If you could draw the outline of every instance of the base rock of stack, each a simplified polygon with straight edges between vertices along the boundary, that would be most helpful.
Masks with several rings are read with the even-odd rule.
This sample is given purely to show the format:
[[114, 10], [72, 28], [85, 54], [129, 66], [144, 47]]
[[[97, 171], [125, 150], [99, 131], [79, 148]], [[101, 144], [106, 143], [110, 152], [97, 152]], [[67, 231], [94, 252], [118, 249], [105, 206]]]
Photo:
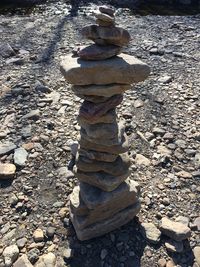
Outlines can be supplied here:
[[112, 216], [108, 218], [97, 223], [95, 223], [83, 229], [79, 229], [78, 225], [77, 224], [76, 218], [71, 213], [71, 219], [77, 234], [78, 239], [82, 241], [90, 239], [101, 236], [114, 230], [129, 222], [131, 220], [137, 215], [140, 209], [140, 202], [138, 201], [137, 203], [128, 207], [124, 209]]
[[93, 84], [100, 85], [117, 83], [122, 84], [131, 84], [143, 81], [147, 78], [150, 72], [149, 66], [133, 56], [128, 55], [123, 53], [118, 56], [108, 59], [110, 60], [92, 61], [86, 61], [79, 58], [74, 57], [71, 55], [65, 57], [61, 63], [61, 71], [67, 81], [72, 84], [77, 85], [89, 85]]
[[109, 174], [102, 171], [98, 172], [83, 172], [79, 170], [74, 170], [74, 175], [82, 182], [84, 182], [97, 187], [103, 190], [104, 191], [109, 192], [115, 190], [121, 183], [127, 179], [130, 174], [130, 171], [128, 171], [124, 174], [119, 176], [114, 176]]
[[81, 86], [75, 85], [71, 87], [72, 91], [76, 94], [89, 95], [108, 97], [112, 97], [114, 95], [121, 94], [130, 89], [131, 87], [131, 85], [127, 84], [110, 84], [106, 85], [91, 85]]
[[121, 48], [118, 46], [110, 45], [106, 46], [102, 46], [94, 44], [89, 46], [83, 47], [82, 46], [78, 52], [77, 52], [80, 58], [86, 60], [102, 60], [110, 58], [117, 55], [121, 52]]

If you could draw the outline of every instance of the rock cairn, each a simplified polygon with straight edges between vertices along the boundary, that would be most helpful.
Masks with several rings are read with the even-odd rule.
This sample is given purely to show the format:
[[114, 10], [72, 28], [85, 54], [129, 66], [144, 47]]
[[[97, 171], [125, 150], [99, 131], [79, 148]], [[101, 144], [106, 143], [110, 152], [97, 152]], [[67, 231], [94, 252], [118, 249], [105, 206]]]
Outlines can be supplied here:
[[130, 40], [130, 35], [125, 29], [115, 26], [115, 18], [113, 9], [105, 6], [101, 6], [98, 13], [95, 14], [97, 24], [87, 26], [82, 29], [82, 36], [93, 41], [94, 44], [78, 49], [77, 55], [69, 55], [64, 58], [61, 64], [61, 71], [68, 83], [72, 84], [71, 88], [74, 93], [84, 100], [80, 108], [78, 118], [78, 122], [81, 127], [78, 153], [76, 157], [76, 166], [74, 171], [75, 175], [81, 183], [75, 187], [70, 197], [70, 216], [78, 237], [81, 240], [85, 240], [100, 236], [122, 226], [134, 218], [140, 209], [140, 202], [139, 197], [140, 191], [138, 183], [128, 178], [129, 174], [130, 161], [127, 153], [128, 149], [128, 142], [122, 121], [118, 123], [117, 119], [116, 108], [123, 100], [123, 94], [126, 90], [131, 89], [132, 84], [143, 81], [148, 77], [150, 70], [147, 65], [134, 57], [126, 54], [121, 53], [122, 47], [128, 44]]

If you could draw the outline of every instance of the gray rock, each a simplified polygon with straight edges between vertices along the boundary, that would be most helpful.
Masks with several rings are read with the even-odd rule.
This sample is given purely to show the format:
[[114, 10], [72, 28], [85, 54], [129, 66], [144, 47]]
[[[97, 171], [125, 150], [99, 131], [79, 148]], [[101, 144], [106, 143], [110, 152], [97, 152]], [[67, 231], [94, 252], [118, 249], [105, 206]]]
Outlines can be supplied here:
[[39, 249], [35, 248], [34, 248], [29, 251], [27, 256], [28, 256], [29, 261], [33, 264], [38, 260], [40, 253]]
[[40, 256], [38, 261], [36, 262], [35, 267], [55, 267], [56, 262], [56, 258], [54, 254], [51, 251], [50, 253]]
[[3, 252], [4, 261], [5, 263], [5, 267], [9, 267], [13, 265], [12, 264], [17, 260], [19, 254], [19, 250], [17, 246], [18, 245], [11, 245], [7, 247], [6, 247]]
[[8, 143], [1, 143], [0, 146], [0, 156], [6, 155], [9, 154], [14, 151], [15, 148], [16, 150], [16, 146], [15, 144], [11, 142], [6, 142]]
[[[103, 27], [96, 25], [89, 25], [82, 28], [82, 32], [81, 32], [83, 37], [93, 41], [97, 44], [104, 45], [110, 44], [111, 45], [124, 46], [128, 44], [131, 38], [130, 39], [130, 35], [127, 30], [124, 29], [119, 27]], [[108, 21], [112, 23], [115, 21]]]
[[40, 117], [40, 112], [37, 108], [37, 110], [33, 110], [31, 111], [27, 114], [22, 117], [22, 119], [27, 119], [38, 120]]
[[81, 59], [88, 60], [102, 60], [110, 58], [117, 55], [121, 52], [121, 48], [118, 46], [110, 45], [106, 46], [102, 46], [94, 44], [92, 45], [83, 47], [82, 46], [78, 52], [78, 54]]
[[151, 243], [155, 244], [159, 243], [161, 234], [160, 230], [152, 223], [142, 223], [141, 225], [143, 228], [143, 233], [146, 239]]
[[18, 166], [22, 167], [25, 166], [26, 160], [27, 162], [28, 153], [25, 149], [21, 147], [22, 148], [17, 148], [14, 153], [14, 163]]
[[103, 220], [98, 223], [93, 224], [83, 229], [79, 229], [79, 228], [76, 223], [76, 222], [75, 218], [74, 221], [72, 218], [72, 222], [75, 228], [77, 235], [78, 239], [82, 241], [85, 240], [91, 239], [95, 237], [101, 236], [122, 226], [130, 221], [136, 216], [140, 209], [140, 204], [139, 202], [134, 205], [130, 206], [126, 209], [122, 210], [109, 218], [105, 220]]
[[200, 266], [200, 246], [196, 246], [193, 250], [195, 258], [196, 261], [199, 266]]
[[181, 241], [186, 239], [190, 237], [191, 235], [191, 231], [189, 227], [184, 224], [183, 224], [179, 222], [175, 222], [171, 220], [167, 219], [169, 218], [163, 217], [161, 223], [160, 228], [161, 232], [172, 239], [176, 241]]
[[[121, 54], [120, 56], [109, 59], [111, 60], [91, 61], [86, 61], [73, 57], [70, 55], [64, 58], [61, 64], [61, 71], [65, 78], [70, 84], [79, 85], [89, 85], [93, 84], [100, 85], [117, 83], [124, 84], [130, 84], [140, 82], [146, 79], [150, 73], [150, 69], [148, 65], [137, 59], [135, 57], [124, 54]], [[101, 75], [98, 74], [101, 73]]]
[[33, 266], [30, 261], [29, 261], [27, 256], [25, 254], [23, 255], [14, 263], [13, 267], [33, 267]]
[[46, 233], [48, 237], [52, 238], [54, 236], [56, 229], [55, 227], [51, 227], [51, 226], [47, 228]]
[[16, 243], [17, 243], [17, 245], [20, 249], [24, 247], [28, 240], [26, 240], [28, 239], [24, 237], [19, 239], [18, 239]]
[[138, 165], [150, 166], [151, 165], [151, 161], [147, 158], [144, 156], [140, 154], [136, 154], [135, 163]]
[[31, 134], [32, 128], [32, 126], [30, 125], [26, 125], [28, 126], [23, 127], [21, 131], [22, 137], [26, 138], [31, 137], [32, 133]]
[[130, 171], [128, 171], [124, 174], [120, 176], [113, 176], [104, 172], [83, 172], [79, 170], [74, 170], [74, 173], [77, 178], [81, 181], [84, 182], [108, 192], [115, 190], [121, 183], [127, 179], [130, 174]]
[[12, 48], [8, 43], [3, 43], [5, 44], [1, 44], [0, 47], [0, 55], [5, 58], [12, 56], [16, 55], [15, 54], [15, 52]]

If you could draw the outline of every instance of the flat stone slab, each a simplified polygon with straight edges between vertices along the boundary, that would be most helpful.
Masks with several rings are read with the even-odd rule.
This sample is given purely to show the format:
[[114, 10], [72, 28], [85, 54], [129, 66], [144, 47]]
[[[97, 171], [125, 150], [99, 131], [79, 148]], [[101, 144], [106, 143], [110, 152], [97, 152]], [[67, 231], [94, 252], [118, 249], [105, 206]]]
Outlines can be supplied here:
[[129, 170], [124, 174], [120, 176], [114, 176], [109, 174], [102, 171], [98, 172], [83, 172], [79, 170], [75, 170], [74, 173], [75, 176], [82, 182], [84, 182], [101, 189], [102, 190], [108, 192], [115, 190], [121, 183], [127, 179], [130, 174], [130, 172]]
[[89, 210], [88, 208], [83, 201], [80, 194], [80, 186], [75, 186], [71, 194], [70, 195], [70, 206], [73, 213], [79, 216], [84, 216], [89, 214]]
[[90, 141], [86, 139], [82, 136], [81, 137], [79, 141], [80, 145], [80, 148], [88, 149], [89, 150], [93, 150], [101, 152], [105, 152], [115, 154], [119, 154], [127, 152], [129, 148], [128, 139], [128, 138], [125, 133], [121, 136], [119, 136], [118, 143], [114, 145], [113, 145], [97, 144]]
[[100, 85], [117, 83], [122, 84], [131, 84], [143, 81], [147, 78], [150, 72], [149, 66], [136, 58], [132, 56], [126, 54], [122, 54], [108, 60], [94, 61], [86, 61], [76, 57], [73, 57], [71, 54], [63, 58], [60, 68], [63, 75], [68, 83], [76, 85], [89, 85], [93, 84]]
[[111, 45], [103, 46], [98, 45], [94, 44], [92, 45], [83, 47], [77, 52], [80, 58], [86, 60], [102, 60], [110, 58], [117, 55], [121, 52], [121, 48], [118, 46]]
[[92, 186], [86, 183], [80, 183], [80, 194], [83, 201], [88, 208], [89, 209], [112, 209], [116, 206], [120, 205], [121, 201], [122, 202], [128, 201], [130, 197], [132, 199], [132, 203], [135, 203], [136, 199], [138, 199], [140, 192], [140, 188], [138, 183], [129, 179], [128, 179], [122, 183], [119, 187], [111, 192], [107, 192], [103, 191], [100, 189]]
[[107, 97], [99, 96], [90, 96], [88, 95], [74, 94], [80, 98], [90, 102], [97, 103], [102, 103], [107, 101], [108, 99]]
[[172, 239], [176, 241], [181, 241], [186, 239], [190, 237], [191, 235], [191, 229], [186, 225], [179, 222], [175, 222], [165, 217], [163, 219], [162, 217], [160, 228], [161, 232]]
[[71, 218], [74, 227], [75, 228], [78, 239], [82, 241], [90, 239], [101, 236], [114, 230], [118, 228], [132, 220], [138, 213], [140, 209], [140, 202], [137, 203], [117, 213], [113, 216], [102, 221], [89, 226], [83, 229], [79, 229], [76, 219], [72, 215]]
[[123, 175], [127, 172], [131, 164], [129, 157], [127, 153], [123, 153], [125, 154], [120, 154], [114, 162], [107, 162], [91, 160], [86, 160], [89, 158], [84, 157], [79, 155], [77, 158], [76, 163], [77, 168], [82, 171], [87, 172], [96, 172], [103, 171], [114, 176], [118, 176]]
[[86, 86], [72, 85], [71, 87], [72, 91], [76, 94], [93, 96], [97, 96], [110, 97], [117, 94], [121, 94], [130, 89], [131, 89], [131, 85], [127, 84], [116, 84], [112, 83], [114, 84], [102, 85], [84, 85]]
[[[98, 44], [106, 45], [109, 44], [120, 46], [126, 46], [129, 42], [131, 38], [129, 32], [126, 30], [122, 28], [118, 27], [104, 27], [96, 25], [89, 25], [84, 27], [83, 28], [81, 32], [81, 33], [83, 37], [91, 40]], [[114, 23], [114, 21], [109, 21], [112, 23]], [[101, 17], [97, 18], [100, 19], [100, 18]]]
[[101, 161], [108, 162], [113, 162], [117, 159], [118, 155], [104, 152], [100, 152], [92, 150], [79, 149], [79, 155], [86, 157], [91, 160]]
[[91, 118], [88, 119], [82, 116], [78, 116], [77, 119], [77, 120], [80, 126], [83, 123], [91, 124], [104, 123], [111, 123], [116, 122], [117, 118], [116, 112], [115, 109], [112, 109], [110, 110], [106, 113], [99, 117], [93, 118], [93, 120], [89, 119]]
[[89, 138], [93, 138], [97, 139], [99, 138], [110, 139], [112, 136], [112, 139], [117, 138], [118, 138], [118, 134], [120, 130], [117, 122], [113, 122], [115, 123], [104, 123], [94, 124], [80, 123], [80, 126], [84, 129], [86, 133]]

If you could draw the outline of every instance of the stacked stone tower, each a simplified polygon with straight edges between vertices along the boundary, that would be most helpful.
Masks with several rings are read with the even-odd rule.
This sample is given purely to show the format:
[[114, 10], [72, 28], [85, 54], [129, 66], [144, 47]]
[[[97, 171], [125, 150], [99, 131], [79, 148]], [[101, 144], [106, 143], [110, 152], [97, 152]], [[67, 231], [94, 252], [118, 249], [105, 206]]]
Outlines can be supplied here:
[[94, 44], [79, 49], [76, 55], [69, 55], [64, 58], [61, 64], [61, 70], [67, 82], [72, 84], [71, 88], [74, 93], [84, 100], [80, 108], [78, 118], [78, 122], [81, 127], [79, 144], [79, 148], [76, 159], [76, 166], [74, 170], [75, 175], [80, 181], [79, 185], [75, 187], [70, 197], [70, 217], [76, 231], [77, 235], [80, 240], [85, 240], [100, 236], [122, 226], [131, 220], [140, 211], [140, 202], [139, 198], [140, 192], [138, 183], [128, 178], [130, 174], [130, 161], [127, 153], [128, 149], [128, 142], [122, 121], [118, 123], [116, 108], [123, 100], [123, 94], [126, 90], [131, 89], [132, 84], [143, 81], [148, 77], [150, 70], [147, 65], [134, 57], [126, 54], [121, 53], [121, 48], [129, 43], [130, 39], [130, 35], [125, 29], [115, 26], [114, 10], [105, 6], [101, 6], [96, 14], [96, 25], [90, 25], [83, 28], [82, 33], [83, 37], [93, 41]]

